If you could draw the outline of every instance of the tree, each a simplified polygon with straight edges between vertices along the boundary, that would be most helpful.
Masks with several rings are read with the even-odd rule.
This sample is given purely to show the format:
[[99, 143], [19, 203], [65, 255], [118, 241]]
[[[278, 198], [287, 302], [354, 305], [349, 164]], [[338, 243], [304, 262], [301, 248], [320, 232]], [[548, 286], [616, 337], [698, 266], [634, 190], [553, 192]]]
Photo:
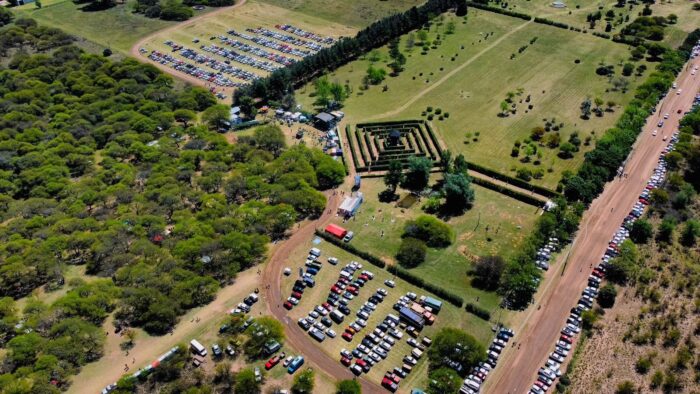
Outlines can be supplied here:
[[285, 148], [286, 144], [284, 135], [281, 129], [275, 125], [268, 125], [259, 127], [254, 130], [253, 139], [256, 146], [267, 151], [272, 153], [276, 156]]
[[500, 111], [502, 111], [498, 114], [502, 116], [506, 116], [508, 115], [508, 111], [510, 107], [509, 103], [505, 101], [502, 101], [499, 106], [500, 107]]
[[336, 383], [336, 394], [362, 394], [361, 385], [355, 380], [342, 380]]
[[681, 232], [679, 242], [684, 246], [689, 247], [687, 248], [693, 247], [696, 243], [697, 237], [700, 236], [700, 221], [693, 219], [689, 219], [685, 224]]
[[453, 165], [452, 172], [457, 173], [465, 173], [468, 169], [468, 165], [466, 160], [463, 154], [459, 153], [461, 154], [458, 154], [454, 161]]
[[506, 266], [505, 260], [500, 256], [493, 255], [491, 256], [483, 256], [478, 258], [474, 264], [473, 270], [474, 278], [473, 284], [477, 287], [489, 290], [494, 290], [498, 287], [501, 277]]
[[12, 21], [14, 16], [11, 11], [4, 7], [0, 7], [0, 27], [10, 24]]
[[210, 128], [216, 130], [224, 126], [224, 122], [229, 121], [230, 117], [230, 107], [224, 105], [218, 104], [220, 105], [214, 105], [208, 108], [204, 111], [202, 115], [202, 119], [208, 124]]
[[333, 160], [330, 156], [323, 154], [319, 162], [316, 166], [316, 176], [318, 180], [318, 187], [322, 190], [328, 189], [336, 186], [342, 184], [346, 174], [345, 168], [341, 161]]
[[292, 393], [297, 394], [301, 394], [312, 393], [315, 383], [315, 375], [313, 369], [307, 368], [295, 376], [291, 389]]
[[284, 329], [281, 323], [277, 320], [270, 317], [263, 316], [255, 319], [256, 324], [249, 327], [248, 331], [250, 334], [248, 340], [242, 345], [247, 356], [256, 359], [267, 355], [264, 352], [264, 347], [268, 342], [273, 341], [281, 342], [284, 337]]
[[240, 394], [258, 394], [261, 392], [260, 385], [256, 380], [254, 371], [250, 368], [245, 368], [238, 373], [235, 378], [236, 382], [235, 387], [235, 393]]
[[161, 4], [161, 9], [160, 18], [165, 20], [178, 21], [183, 21], [188, 19], [192, 17], [194, 13], [192, 9], [184, 5], [177, 0], [167, 0]]
[[649, 239], [653, 236], [653, 228], [651, 224], [648, 220], [644, 219], [639, 219], [633, 223], [630, 230], [630, 238], [634, 243], [638, 244], [642, 244], [647, 243]]
[[442, 221], [433, 216], [426, 215], [422, 215], [413, 220], [406, 222], [402, 237], [410, 237], [419, 239], [425, 242], [429, 247], [445, 247], [451, 244], [454, 237], [453, 231], [451, 227]]
[[425, 157], [411, 156], [408, 160], [408, 168], [403, 181], [402, 187], [414, 191], [421, 191], [427, 187], [429, 180], [431, 170], [433, 166], [433, 162], [429, 158]]
[[447, 327], [440, 330], [433, 338], [433, 342], [431, 346], [428, 350], [429, 365], [431, 370], [435, 370], [441, 367], [449, 367], [449, 361], [461, 364], [463, 368], [462, 370], [465, 374], [475, 365], [486, 358], [486, 353], [484, 347], [471, 335], [459, 329]]
[[463, 16], [467, 15], [468, 10], [467, 5], [467, 1], [465, 0], [457, 0], [456, 3], [456, 10], [455, 12], [456, 16]]
[[461, 212], [472, 207], [474, 201], [475, 193], [471, 186], [471, 179], [464, 173], [458, 173], [456, 174], [447, 174], [446, 173], [442, 191], [446, 199], [445, 208], [452, 212]]
[[173, 112], [174, 117], [178, 122], [182, 123], [183, 127], [188, 127], [189, 123], [197, 117], [196, 113], [194, 111], [186, 109], [178, 109]]
[[634, 71], [634, 65], [631, 63], [625, 63], [622, 70], [622, 75], [625, 76], [631, 76]]
[[462, 379], [454, 369], [444, 367], [431, 371], [429, 374], [430, 383], [429, 383], [427, 392], [431, 394], [457, 393], [462, 385]]
[[396, 256], [399, 263], [405, 267], [410, 268], [416, 267], [425, 261], [427, 250], [426, 244], [421, 240], [410, 237], [403, 238]]
[[322, 107], [327, 107], [330, 101], [331, 93], [331, 84], [327, 76], [322, 76], [324, 77], [319, 78], [314, 82], [315, 92], [315, 98], [314, 105]]
[[672, 218], [664, 218], [658, 229], [656, 237], [657, 241], [662, 242], [668, 243], [672, 242], [673, 236], [676, 224], [675, 220]]
[[587, 98], [581, 103], [580, 107], [581, 113], [581, 118], [585, 120], [589, 119], [590, 118], [592, 103], [590, 99], [591, 98]]
[[389, 164], [388, 170], [384, 176], [384, 182], [388, 189], [391, 193], [395, 193], [397, 186], [404, 181], [403, 167], [400, 161], [396, 160], [392, 160]]
[[602, 308], [610, 308], [614, 305], [616, 296], [617, 295], [617, 291], [614, 285], [610, 284], [605, 284], [600, 290], [597, 300], [599, 304]]
[[606, 274], [607, 279], [615, 283], [624, 284], [635, 277], [639, 267], [639, 253], [634, 243], [630, 240], [625, 240], [619, 247], [619, 253], [617, 257], [613, 258], [610, 262], [610, 266]]
[[367, 70], [365, 78], [368, 84], [376, 85], [380, 83], [384, 80], [386, 75], [386, 71], [382, 68], [378, 68], [370, 65]]

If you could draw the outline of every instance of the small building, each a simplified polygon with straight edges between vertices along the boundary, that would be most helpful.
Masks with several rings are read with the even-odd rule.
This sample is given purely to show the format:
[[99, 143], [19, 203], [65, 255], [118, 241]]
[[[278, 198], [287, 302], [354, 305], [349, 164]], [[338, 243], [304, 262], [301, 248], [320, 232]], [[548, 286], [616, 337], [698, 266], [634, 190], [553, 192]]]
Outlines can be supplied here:
[[230, 124], [238, 124], [242, 123], [243, 120], [241, 116], [241, 111], [240, 107], [236, 106], [237, 107], [232, 107], [230, 110], [230, 121], [229, 119]]
[[415, 328], [421, 329], [425, 326], [425, 321], [423, 317], [415, 312], [409, 308], [405, 307], [401, 307], [399, 313], [400, 319]]
[[431, 308], [434, 313], [438, 313], [441, 309], [442, 305], [442, 301], [435, 299], [431, 297], [426, 297], [424, 301], [423, 305]]
[[338, 213], [347, 217], [353, 216], [357, 211], [361, 205], [363, 201], [363, 195], [361, 192], [357, 192], [354, 196], [350, 196], [345, 198], [338, 209]]
[[333, 224], [329, 224], [325, 229], [325, 232], [330, 234], [334, 236], [339, 239], [341, 239], [347, 234], [347, 230], [337, 225]]
[[400, 143], [401, 136], [401, 132], [398, 130], [394, 129], [389, 132], [388, 138], [388, 142], [389, 146], [398, 146]]
[[314, 124], [318, 129], [326, 131], [331, 129], [335, 127], [336, 121], [335, 117], [325, 112], [321, 112], [314, 117]]
[[360, 188], [361, 184], [361, 176], [359, 175], [355, 175], [354, 180], [354, 187], [352, 187], [356, 190]]

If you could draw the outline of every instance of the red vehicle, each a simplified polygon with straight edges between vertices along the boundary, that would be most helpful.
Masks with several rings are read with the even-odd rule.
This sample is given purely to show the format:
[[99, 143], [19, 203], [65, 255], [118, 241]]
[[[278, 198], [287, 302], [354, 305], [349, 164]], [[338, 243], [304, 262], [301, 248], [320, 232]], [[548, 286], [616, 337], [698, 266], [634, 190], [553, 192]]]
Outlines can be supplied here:
[[349, 286], [345, 289], [349, 292], [356, 296], [359, 294], [359, 290], [355, 287], [353, 286]]
[[596, 269], [595, 268], [592, 272], [592, 276], [593, 275], [597, 277], [602, 279], [604, 276], [604, 274], [598, 270]]
[[384, 377], [391, 380], [396, 383], [398, 384], [400, 382], [401, 378], [397, 375], [392, 372], [388, 371], [387, 370]]
[[359, 365], [364, 368], [368, 365], [367, 364], [364, 360], [360, 359], [358, 359], [354, 362], [358, 365]]
[[342, 357], [341, 360], [340, 360], [342, 365], [346, 366], [350, 366], [351, 362], [350, 358]]
[[285, 353], [284, 352], [280, 354], [271, 358], [266, 362], [265, 367], [266, 370], [269, 370], [275, 366], [285, 357]]
[[351, 327], [346, 327], [345, 332], [349, 333], [349, 334], [353, 335], [357, 332]]
[[363, 274], [359, 276], [359, 279], [366, 280], [364, 281], [369, 281], [370, 279], [367, 275]]
[[640, 202], [645, 205], [649, 205], [649, 202], [645, 199], [644, 198], [640, 198], [639, 201]]
[[292, 292], [292, 296], [295, 298], [296, 298], [300, 300], [302, 297], [302, 293], [296, 292]]
[[291, 302], [287, 301], [284, 304], [284, 308], [288, 310], [291, 310], [293, 308], [293, 304]]
[[333, 310], [333, 308], [328, 302], [324, 302], [322, 305], [325, 309], [329, 311], [329, 312]]
[[572, 344], [572, 340], [569, 336], [563, 335], [561, 335], [560, 340], [567, 343]]
[[347, 278], [343, 277], [339, 277], [339, 281], [343, 283], [347, 283], [350, 281]]
[[394, 392], [398, 389], [398, 385], [393, 381], [392, 380], [385, 377], [382, 381], [381, 384], [382, 386], [391, 392]]
[[341, 336], [342, 336], [342, 338], [349, 342], [352, 341], [353, 337], [353, 335], [348, 332], [344, 332]]

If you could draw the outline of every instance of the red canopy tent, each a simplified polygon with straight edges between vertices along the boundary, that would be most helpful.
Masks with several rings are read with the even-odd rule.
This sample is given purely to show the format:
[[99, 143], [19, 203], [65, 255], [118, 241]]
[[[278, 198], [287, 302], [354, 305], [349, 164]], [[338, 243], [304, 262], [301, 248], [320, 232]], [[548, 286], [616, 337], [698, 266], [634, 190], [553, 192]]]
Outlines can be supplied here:
[[337, 225], [333, 224], [329, 224], [325, 229], [325, 233], [326, 232], [338, 238], [342, 238], [347, 234], [347, 230]]

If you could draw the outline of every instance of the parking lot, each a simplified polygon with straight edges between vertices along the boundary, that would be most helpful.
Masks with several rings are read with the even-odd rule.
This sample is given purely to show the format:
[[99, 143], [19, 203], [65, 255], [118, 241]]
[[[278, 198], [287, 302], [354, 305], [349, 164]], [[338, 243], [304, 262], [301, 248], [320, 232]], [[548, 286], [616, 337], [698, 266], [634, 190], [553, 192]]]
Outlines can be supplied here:
[[[310, 241], [306, 244], [298, 247], [289, 259], [287, 265], [292, 273], [282, 280], [282, 288], [285, 298], [291, 296], [295, 285], [295, 281], [299, 280], [299, 269], [305, 267], [307, 254], [312, 246], [322, 251], [318, 261], [322, 268], [313, 276], [314, 286], [304, 288], [298, 303], [288, 312], [290, 319], [289, 324], [299, 325], [299, 319], [306, 318], [314, 311], [320, 315], [313, 320], [308, 330], [313, 333], [313, 324], [318, 324], [317, 329], [322, 330], [324, 339], [317, 345], [341, 364], [341, 350], [346, 349], [350, 354], [361, 345], [366, 336], [373, 332], [389, 315], [400, 316], [394, 305], [409, 293], [417, 300], [422, 296], [436, 297], [393, 276], [384, 270], [376, 267], [326, 242], [315, 245]], [[381, 384], [385, 372], [403, 368], [404, 364], [411, 365], [411, 371], [404, 378], [399, 376], [399, 390], [406, 391], [413, 387], [427, 387], [427, 354], [422, 354], [418, 359], [413, 351], [418, 347], [409, 344], [409, 340], [427, 349], [423, 342], [424, 337], [430, 338], [443, 326], [457, 327], [467, 330], [485, 345], [493, 336], [489, 324], [444, 301], [440, 312], [435, 315], [435, 322], [431, 325], [426, 325], [421, 332], [414, 336], [408, 333], [406, 328], [388, 326], [383, 338], [392, 338], [388, 341], [380, 340], [375, 344], [380, 350], [383, 342], [395, 342], [386, 346], [386, 356], [379, 355], [379, 361], [366, 372], [362, 371], [361, 374], [377, 384]], [[356, 293], [347, 303], [350, 312], [339, 325], [329, 317], [326, 322], [330, 327], [324, 325], [319, 312], [331, 292], [331, 287], [339, 281], [341, 270], [353, 261], [362, 265], [353, 273], [351, 282], [360, 277], [363, 271], [369, 271], [374, 276], [361, 287], [357, 288]], [[366, 317], [363, 321], [358, 323], [360, 330], [348, 341], [343, 335], [348, 327], [358, 319], [357, 313], [367, 301], [379, 291], [387, 294]], [[367, 359], [370, 352], [360, 354], [356, 352], [348, 366], [356, 365], [357, 356]], [[328, 337], [327, 332], [328, 327], [336, 333], [334, 338]], [[335, 265], [328, 262], [328, 257], [334, 257], [338, 260]], [[395, 283], [393, 288], [384, 283], [389, 279]], [[408, 355], [415, 359], [416, 365], [412, 365], [413, 360], [405, 359]], [[412, 300], [404, 298], [409, 307]], [[370, 345], [366, 340], [364, 346]], [[398, 331], [392, 335], [394, 329]]]

